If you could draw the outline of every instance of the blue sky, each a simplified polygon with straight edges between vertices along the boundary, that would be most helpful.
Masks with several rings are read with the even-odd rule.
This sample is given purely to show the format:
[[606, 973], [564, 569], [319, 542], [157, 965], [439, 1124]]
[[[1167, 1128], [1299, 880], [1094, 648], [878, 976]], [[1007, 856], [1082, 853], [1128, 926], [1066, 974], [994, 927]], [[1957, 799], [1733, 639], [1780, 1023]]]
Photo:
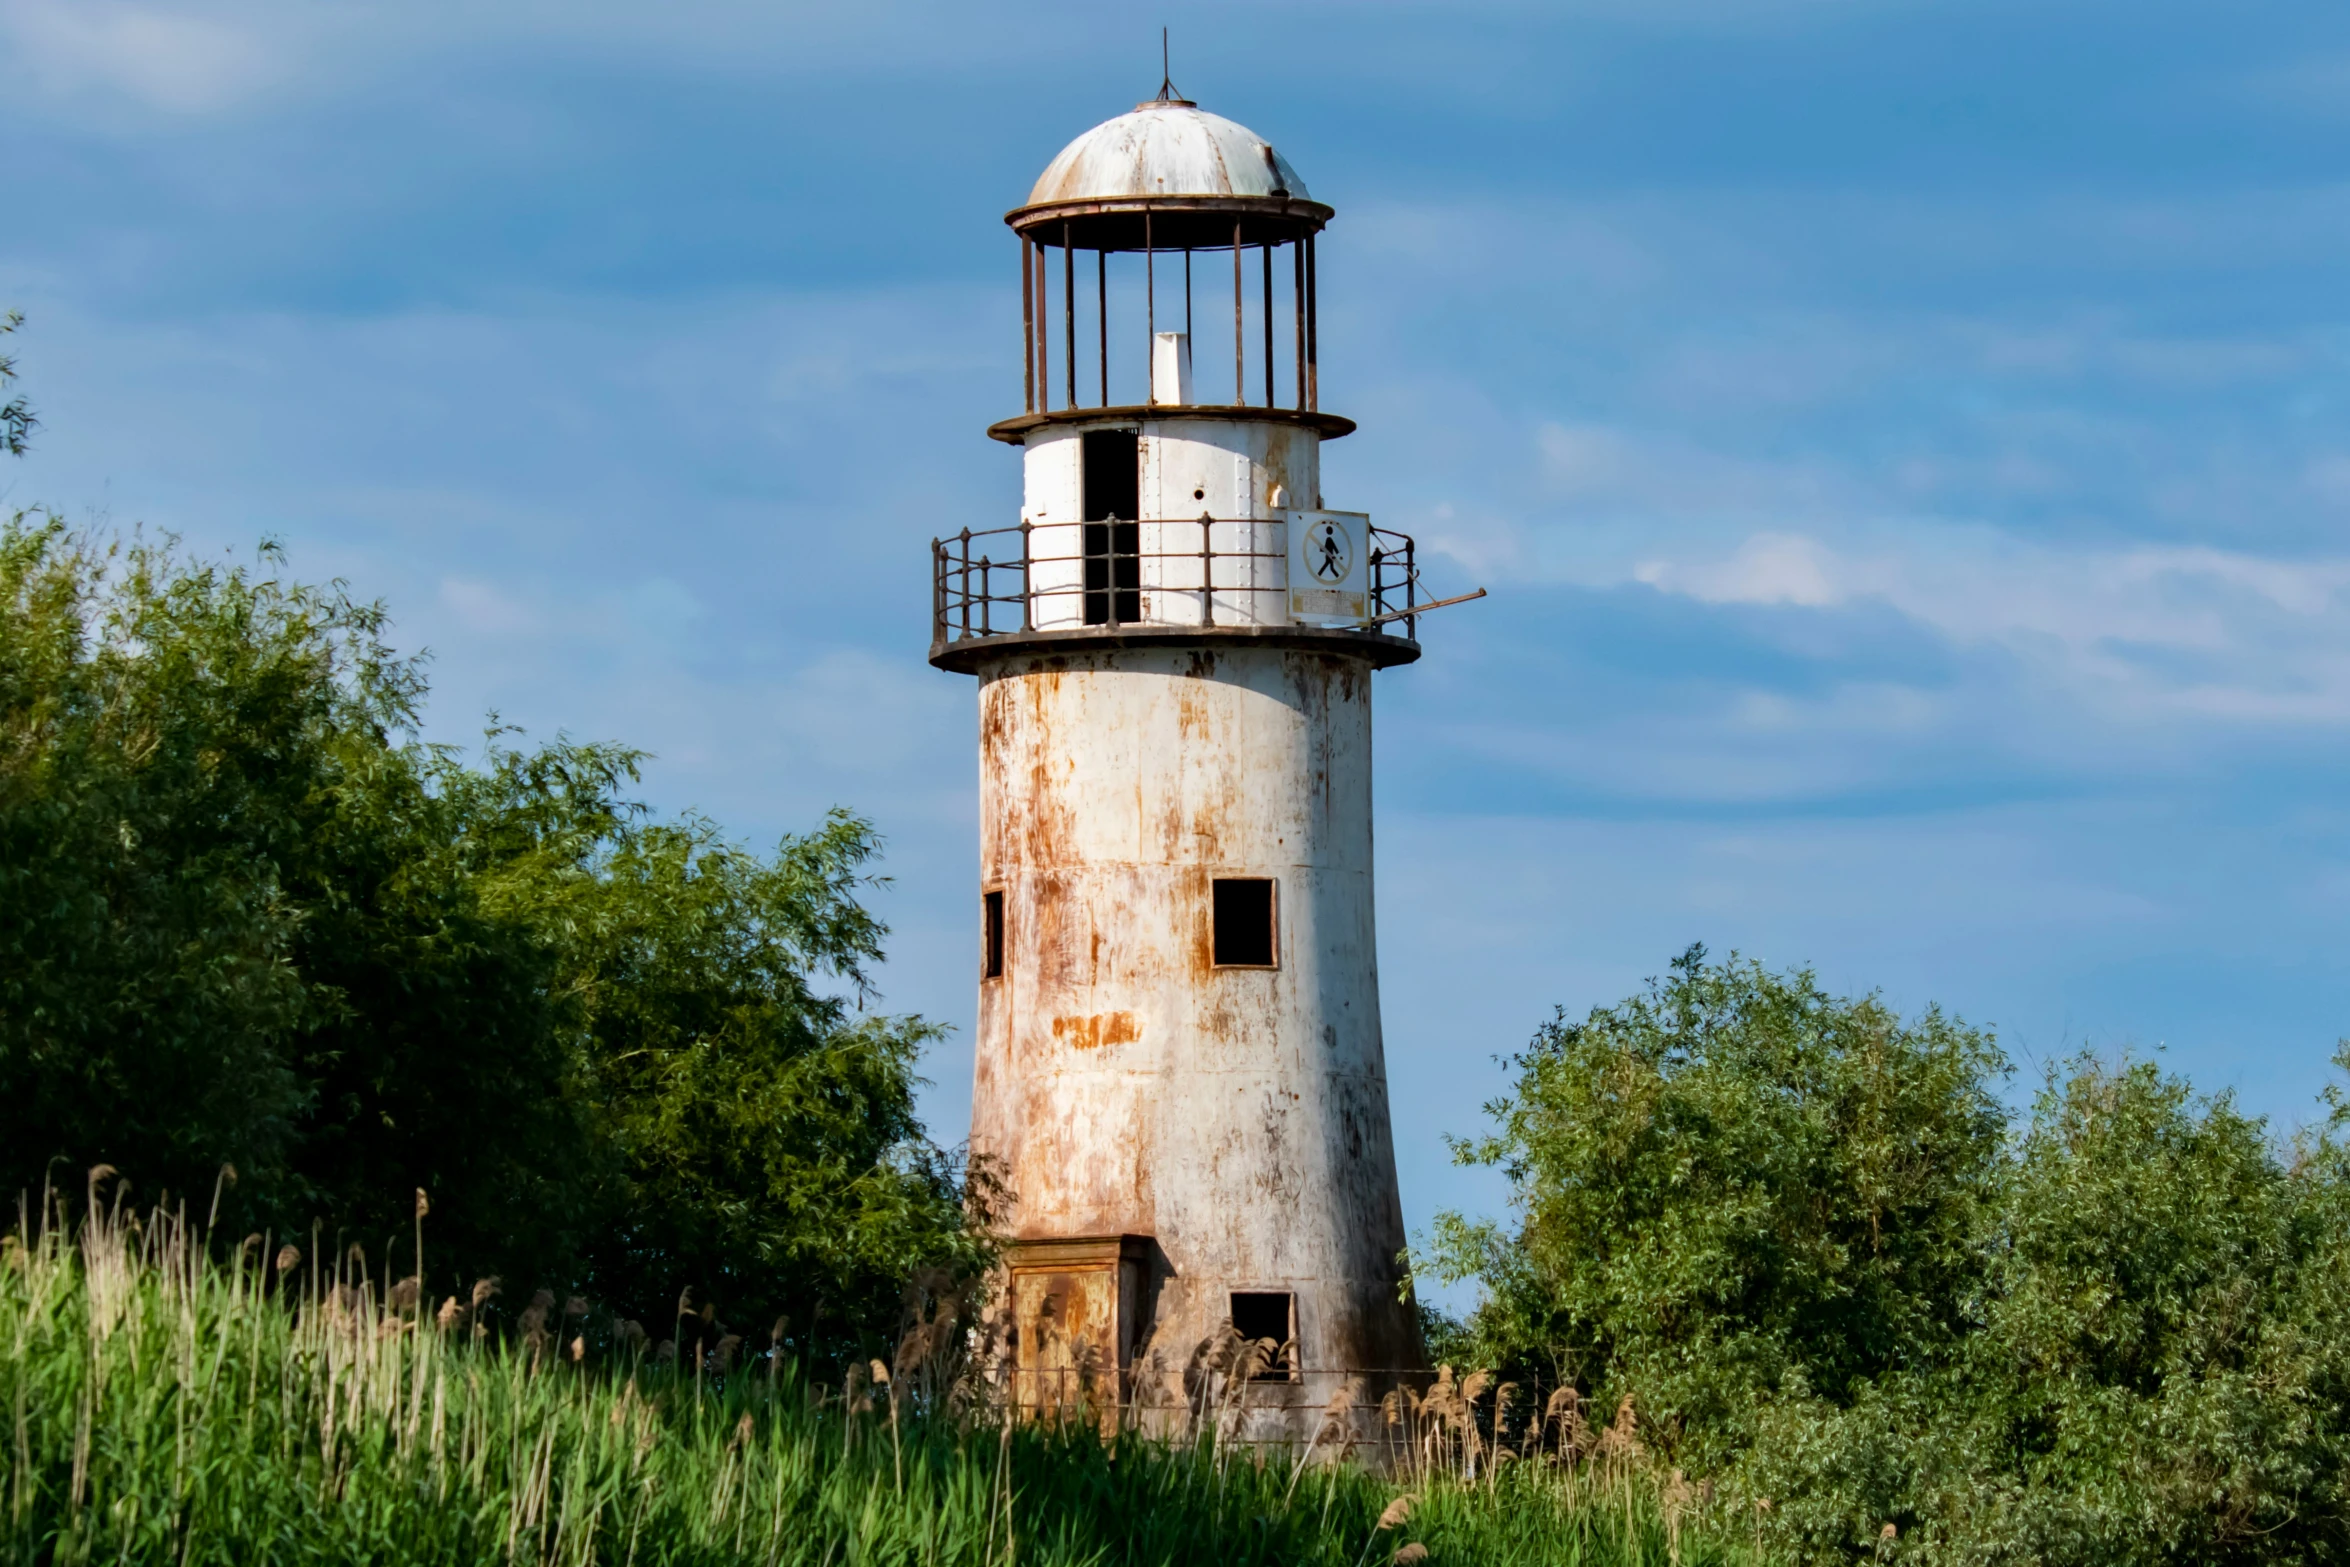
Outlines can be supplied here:
[[[1157, 26], [1172, 26], [1179, 87], [1272, 138], [1339, 216], [1324, 246], [1324, 402], [1363, 426], [1326, 453], [1326, 495], [1418, 535], [1437, 586], [1494, 596], [1426, 623], [1429, 657], [1379, 685], [1382, 981], [1408, 1216], [1494, 1205], [1499, 1188], [1445, 1158], [1538, 1020], [1622, 996], [1694, 939], [1992, 1025], [2024, 1071], [2077, 1048], [2149, 1051], [2289, 1127], [2311, 1118], [2350, 1005], [2341, 938], [2350, 903], [2350, 12], [2322, 6], [1796, 0], [1202, 6], [323, 4], [315, 0], [0, 0], [0, 298], [29, 316], [16, 352], [46, 424], [0, 496], [95, 522], [169, 528], [207, 552], [284, 538], [296, 568], [389, 600], [405, 645], [432, 650], [437, 736], [468, 739], [491, 708], [535, 733], [622, 738], [656, 751], [646, 793], [767, 841], [847, 802], [890, 837], [888, 1005], [962, 1023], [972, 1009], [973, 703], [969, 682], [926, 667], [925, 539], [1015, 515], [1018, 459], [980, 432], [1018, 404], [1016, 253], [999, 219], [1063, 142], [1156, 89]], [[967, 1045], [934, 1058], [933, 1127], [953, 1141], [968, 1111]]]

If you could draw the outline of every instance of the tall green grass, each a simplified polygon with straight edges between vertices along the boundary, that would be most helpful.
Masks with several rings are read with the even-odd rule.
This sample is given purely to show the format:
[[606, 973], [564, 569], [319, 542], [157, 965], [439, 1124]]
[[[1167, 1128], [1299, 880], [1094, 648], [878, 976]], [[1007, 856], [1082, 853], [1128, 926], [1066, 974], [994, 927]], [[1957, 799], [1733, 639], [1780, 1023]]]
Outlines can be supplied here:
[[1365, 1472], [1101, 1434], [1093, 1424], [1002, 1423], [982, 1408], [931, 1408], [812, 1387], [787, 1366], [759, 1362], [728, 1374], [575, 1352], [541, 1305], [528, 1333], [512, 1341], [480, 1333], [461, 1308], [434, 1318], [407, 1283], [379, 1292], [353, 1257], [326, 1264], [248, 1246], [221, 1262], [179, 1218], [98, 1213], [73, 1233], [37, 1224], [0, 1243], [0, 1560], [12, 1563], [539, 1563], [1270, 1564], [1715, 1564], [1745, 1553], [1661, 1505], [1658, 1487], [1627, 1474], [1611, 1485], [1538, 1463], [1511, 1464], [1475, 1483], [1427, 1478], [1408, 1493]]

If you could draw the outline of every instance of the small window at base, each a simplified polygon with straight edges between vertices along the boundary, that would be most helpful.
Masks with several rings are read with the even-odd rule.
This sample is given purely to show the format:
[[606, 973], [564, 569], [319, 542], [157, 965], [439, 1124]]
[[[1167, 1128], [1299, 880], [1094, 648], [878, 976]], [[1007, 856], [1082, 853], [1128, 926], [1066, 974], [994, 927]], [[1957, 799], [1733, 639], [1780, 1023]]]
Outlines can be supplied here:
[[983, 893], [983, 979], [1001, 978], [1004, 968], [1005, 950], [1004, 895], [1000, 889]]
[[1213, 962], [1216, 966], [1271, 967], [1276, 966], [1277, 938], [1274, 881], [1262, 878], [1215, 879], [1212, 884]]
[[1252, 1345], [1268, 1340], [1275, 1348], [1258, 1352], [1268, 1357], [1252, 1381], [1292, 1381], [1295, 1362], [1294, 1296], [1289, 1292], [1235, 1291], [1230, 1294], [1230, 1318], [1235, 1332]]

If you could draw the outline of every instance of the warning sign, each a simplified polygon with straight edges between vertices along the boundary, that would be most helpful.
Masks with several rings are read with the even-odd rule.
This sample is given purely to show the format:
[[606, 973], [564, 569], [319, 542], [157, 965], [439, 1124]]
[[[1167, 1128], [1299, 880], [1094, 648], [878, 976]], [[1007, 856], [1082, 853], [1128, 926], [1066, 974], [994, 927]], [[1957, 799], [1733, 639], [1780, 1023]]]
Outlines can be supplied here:
[[1369, 526], [1367, 514], [1311, 510], [1287, 511], [1290, 614], [1294, 622], [1310, 625], [1353, 624], [1368, 617], [1367, 555]]

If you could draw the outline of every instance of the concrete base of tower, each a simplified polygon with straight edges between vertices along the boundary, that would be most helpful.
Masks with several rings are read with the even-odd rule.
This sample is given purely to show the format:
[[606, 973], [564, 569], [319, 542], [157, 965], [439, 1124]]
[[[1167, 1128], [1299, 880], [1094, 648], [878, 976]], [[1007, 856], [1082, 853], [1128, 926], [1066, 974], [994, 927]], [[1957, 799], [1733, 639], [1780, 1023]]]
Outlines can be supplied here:
[[[1429, 1381], [1415, 1334], [1389, 1343], [1384, 1353], [1365, 1353], [1362, 1364], [1313, 1365], [1294, 1332], [1275, 1339], [1270, 1324], [1239, 1321], [1214, 1285], [1177, 1278], [1150, 1236], [1071, 1237], [1012, 1242], [992, 1296], [989, 1377], [1006, 1403], [1031, 1418], [1096, 1420], [1106, 1430], [1131, 1429], [1175, 1440], [1213, 1433], [1219, 1442], [1260, 1448], [1310, 1446], [1325, 1457], [1347, 1457], [1379, 1468], [1401, 1456], [1412, 1426], [1408, 1415], [1387, 1408], [1401, 1388], [1424, 1393]], [[1314, 1319], [1367, 1294], [1375, 1280], [1292, 1280], [1303, 1290], [1252, 1292], [1256, 1303]], [[1336, 1334], [1368, 1347], [1374, 1336]], [[1250, 1338], [1245, 1326], [1267, 1327], [1263, 1338]]]
[[1218, 1421], [1233, 1440], [1308, 1443], [1342, 1388], [1354, 1403], [1349, 1445], [1378, 1440], [1377, 1401], [1425, 1366], [1415, 1309], [1399, 1296], [1403, 1240], [1379, 1018], [1372, 890], [1370, 658], [1313, 647], [1203, 641], [1013, 654], [980, 667], [982, 894], [991, 936], [979, 1010], [972, 1146], [1009, 1184], [1007, 1274], [1000, 1297], [1007, 1392], [1044, 1408], [1082, 1399], [1163, 1431]]

